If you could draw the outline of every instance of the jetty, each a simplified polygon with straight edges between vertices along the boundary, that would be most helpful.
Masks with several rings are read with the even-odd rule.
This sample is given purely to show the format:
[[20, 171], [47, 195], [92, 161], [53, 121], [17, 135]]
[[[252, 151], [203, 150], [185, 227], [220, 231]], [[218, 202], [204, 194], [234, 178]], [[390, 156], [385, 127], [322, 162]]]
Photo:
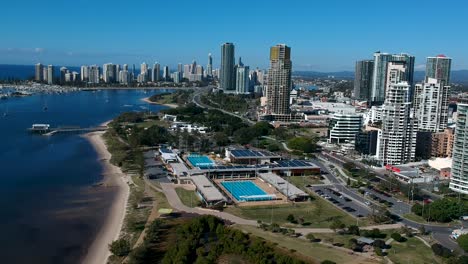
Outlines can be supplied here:
[[51, 136], [56, 134], [65, 133], [86, 133], [100, 131], [104, 131], [108, 128], [106, 126], [86, 127], [84, 128], [77, 126], [64, 126], [52, 128], [49, 124], [33, 124], [31, 128], [27, 128], [30, 133], [39, 134], [47, 136]]

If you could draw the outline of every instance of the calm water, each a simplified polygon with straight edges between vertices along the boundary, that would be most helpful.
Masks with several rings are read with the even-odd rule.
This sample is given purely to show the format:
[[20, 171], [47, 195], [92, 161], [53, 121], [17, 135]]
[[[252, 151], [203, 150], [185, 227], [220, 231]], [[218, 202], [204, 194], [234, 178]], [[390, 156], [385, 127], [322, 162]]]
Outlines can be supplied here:
[[[140, 99], [162, 91], [125, 90], [80, 92], [56, 95], [39, 94], [29, 97], [0, 100], [0, 258], [2, 263], [77, 263], [86, 251], [102, 224], [115, 192], [111, 187], [105, 190], [91, 187], [101, 180], [101, 167], [92, 146], [79, 135], [56, 135], [49, 137], [28, 134], [25, 130], [35, 123], [47, 123], [53, 126], [95, 126], [116, 116], [121, 112], [130, 111], [159, 110], [163, 107], [145, 104]], [[46, 104], [48, 111], [42, 110]], [[8, 115], [2, 116], [5, 111]]]

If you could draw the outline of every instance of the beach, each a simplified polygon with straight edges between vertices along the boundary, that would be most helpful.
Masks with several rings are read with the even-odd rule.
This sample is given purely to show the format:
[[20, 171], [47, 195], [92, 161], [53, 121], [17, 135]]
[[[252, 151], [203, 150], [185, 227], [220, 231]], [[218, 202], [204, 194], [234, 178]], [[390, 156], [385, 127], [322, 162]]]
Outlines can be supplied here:
[[148, 97], [140, 99], [145, 102], [150, 104], [161, 105], [166, 106], [170, 108], [176, 108], [179, 106], [176, 104], [161, 104], [154, 102], [150, 101], [149, 98], [151, 97]]
[[94, 241], [89, 248], [88, 252], [82, 263], [89, 264], [102, 264], [107, 263], [107, 260], [111, 254], [109, 250], [109, 244], [113, 241], [119, 238], [127, 208], [127, 204], [129, 196], [130, 189], [128, 184], [129, 176], [123, 173], [120, 168], [111, 164], [110, 161], [111, 155], [108, 151], [103, 138], [104, 132], [95, 132], [84, 135], [84, 136], [91, 144], [98, 154], [98, 160], [102, 163], [104, 180], [100, 188], [113, 187], [117, 187], [117, 193], [104, 224], [100, 231], [98, 233]]

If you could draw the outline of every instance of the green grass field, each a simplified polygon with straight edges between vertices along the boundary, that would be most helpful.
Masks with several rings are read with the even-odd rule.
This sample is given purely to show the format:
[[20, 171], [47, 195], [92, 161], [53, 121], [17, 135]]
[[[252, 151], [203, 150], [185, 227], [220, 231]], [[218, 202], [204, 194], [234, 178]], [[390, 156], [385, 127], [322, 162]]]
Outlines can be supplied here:
[[376, 263], [376, 261], [355, 255], [351, 255], [346, 251], [318, 243], [314, 243], [304, 239], [288, 237], [278, 233], [272, 233], [268, 231], [264, 231], [256, 227], [250, 226], [243, 226], [235, 225], [234, 227], [249, 233], [255, 236], [260, 237], [271, 242], [276, 243], [278, 247], [284, 248], [290, 250], [295, 250], [295, 255], [302, 256], [314, 263], [319, 263], [325, 260], [331, 260], [337, 263]]
[[181, 200], [183, 204], [189, 207], [193, 207], [191, 208], [198, 206], [200, 202], [200, 200], [196, 194], [195, 195], [195, 191], [187, 190], [183, 188], [176, 188], [175, 190], [177, 194]]
[[[266, 206], [231, 207], [225, 209], [225, 211], [243, 218], [258, 220], [267, 223], [273, 222], [281, 225], [290, 224], [286, 219], [289, 214], [293, 214], [296, 219], [303, 218], [305, 223], [311, 223], [305, 227], [328, 228], [333, 219], [339, 219], [347, 225], [356, 224], [356, 219], [325, 201], [318, 198], [311, 202], [306, 202], [286, 205]], [[359, 224], [361, 225], [366, 222], [360, 219]]]
[[286, 178], [290, 183], [303, 190], [307, 189], [304, 186], [317, 184], [322, 184], [324, 183], [320, 180], [320, 176], [318, 175], [316, 176], [291, 176]]
[[421, 241], [417, 238], [413, 237], [402, 243], [396, 242], [392, 242], [392, 247], [387, 251], [388, 257], [392, 262], [396, 264], [401, 263], [423, 264], [436, 263], [444, 263], [441, 259], [435, 256], [430, 248], [428, 247]]

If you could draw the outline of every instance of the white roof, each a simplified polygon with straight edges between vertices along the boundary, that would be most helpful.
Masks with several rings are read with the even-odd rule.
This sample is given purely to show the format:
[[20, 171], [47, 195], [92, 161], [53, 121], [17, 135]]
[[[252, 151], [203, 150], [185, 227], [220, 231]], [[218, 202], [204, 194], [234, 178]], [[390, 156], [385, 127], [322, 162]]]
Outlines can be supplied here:
[[184, 171], [188, 177], [189, 171], [189, 170], [185, 164], [183, 163], [170, 163], [169, 165], [172, 167], [173, 171], [173, 173], [177, 175], [178, 176], [184, 176]]
[[224, 196], [214, 185], [206, 176], [202, 175], [196, 175], [192, 176], [191, 177], [192, 181], [195, 185], [197, 187], [198, 191], [202, 193], [203, 197], [208, 201], [206, 202], [225, 200], [227, 199]]
[[429, 166], [439, 171], [444, 168], [451, 168], [452, 166], [452, 159], [450, 158], [437, 158], [429, 160], [428, 161]]
[[283, 194], [287, 196], [289, 198], [293, 198], [299, 196], [308, 196], [308, 194], [307, 194], [295, 186], [274, 173], [260, 173], [259, 176], [261, 178], [272, 185], [277, 189]]

